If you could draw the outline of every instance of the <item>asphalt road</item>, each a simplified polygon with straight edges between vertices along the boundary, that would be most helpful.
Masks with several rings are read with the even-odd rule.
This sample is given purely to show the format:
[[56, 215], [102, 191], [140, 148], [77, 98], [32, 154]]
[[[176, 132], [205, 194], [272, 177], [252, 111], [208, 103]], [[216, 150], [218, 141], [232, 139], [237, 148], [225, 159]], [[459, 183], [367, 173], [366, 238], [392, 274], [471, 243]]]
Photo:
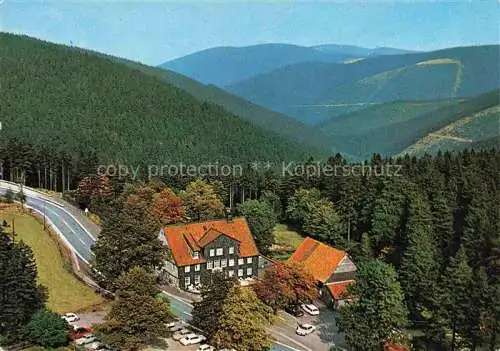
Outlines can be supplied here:
[[[95, 240], [91, 233], [77, 220], [75, 216], [65, 209], [62, 204], [57, 204], [50, 198], [42, 194], [24, 187], [23, 191], [26, 196], [26, 205], [36, 211], [41, 215], [45, 214], [48, 223], [55, 231], [59, 232], [61, 237], [75, 254], [86, 262], [90, 262], [91, 256], [91, 247]], [[0, 193], [4, 194], [8, 188], [12, 189], [16, 194], [19, 190], [19, 186], [5, 181], [0, 181]]]

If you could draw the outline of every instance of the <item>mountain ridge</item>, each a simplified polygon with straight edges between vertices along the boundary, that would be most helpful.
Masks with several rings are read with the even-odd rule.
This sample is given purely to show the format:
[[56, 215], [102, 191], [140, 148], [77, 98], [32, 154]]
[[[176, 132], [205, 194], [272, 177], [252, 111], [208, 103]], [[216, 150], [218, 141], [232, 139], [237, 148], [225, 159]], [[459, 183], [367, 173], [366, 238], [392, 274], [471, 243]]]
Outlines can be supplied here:
[[245, 80], [254, 76], [265, 73], [293, 64], [303, 62], [343, 62], [348, 59], [368, 57], [376, 54], [376, 49], [368, 49], [351, 46], [337, 46], [332, 52], [333, 44], [322, 45], [317, 48], [313, 46], [308, 47], [293, 44], [273, 43], [244, 46], [223, 46], [210, 48], [199, 51], [162, 63], [159, 67], [175, 71], [205, 84], [212, 84], [221, 87]]

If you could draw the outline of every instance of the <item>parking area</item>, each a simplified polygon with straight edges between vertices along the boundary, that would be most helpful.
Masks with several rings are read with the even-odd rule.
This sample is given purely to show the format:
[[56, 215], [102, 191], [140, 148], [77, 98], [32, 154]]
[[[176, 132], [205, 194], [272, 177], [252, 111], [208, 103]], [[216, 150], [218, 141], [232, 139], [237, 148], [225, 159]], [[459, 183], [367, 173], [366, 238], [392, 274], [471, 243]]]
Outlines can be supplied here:
[[[318, 316], [313, 316], [306, 313], [300, 317], [295, 317], [285, 312], [280, 312], [278, 321], [273, 325], [273, 329], [280, 333], [285, 338], [289, 337], [295, 341], [295, 344], [305, 350], [324, 351], [329, 351], [332, 345], [344, 347], [344, 337], [339, 333], [335, 323], [335, 311], [318, 302], [316, 304], [320, 312]], [[309, 324], [313, 325], [317, 328], [313, 333], [303, 336], [296, 335], [295, 331], [298, 324]]]

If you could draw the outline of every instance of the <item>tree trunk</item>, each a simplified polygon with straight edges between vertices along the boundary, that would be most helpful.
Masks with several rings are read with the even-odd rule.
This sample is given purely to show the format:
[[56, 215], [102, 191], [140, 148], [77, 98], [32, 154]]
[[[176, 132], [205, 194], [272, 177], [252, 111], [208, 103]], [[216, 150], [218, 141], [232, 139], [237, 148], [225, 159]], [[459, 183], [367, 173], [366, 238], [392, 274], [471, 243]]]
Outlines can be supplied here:
[[65, 190], [65, 182], [64, 165], [64, 160], [62, 160], [61, 163], [61, 174], [62, 188], [62, 192], [66, 191]]
[[451, 347], [451, 351], [455, 351], [456, 335], [456, 318], [457, 317], [453, 316], [452, 325], [452, 336]]
[[229, 186], [229, 206], [232, 211], [233, 205], [233, 187], [232, 182]]

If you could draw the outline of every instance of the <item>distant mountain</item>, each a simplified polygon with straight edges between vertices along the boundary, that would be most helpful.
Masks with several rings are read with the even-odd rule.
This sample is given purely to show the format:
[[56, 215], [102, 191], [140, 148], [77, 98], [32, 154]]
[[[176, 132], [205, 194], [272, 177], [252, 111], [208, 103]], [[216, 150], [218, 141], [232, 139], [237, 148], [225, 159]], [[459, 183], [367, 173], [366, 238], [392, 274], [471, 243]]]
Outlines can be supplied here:
[[332, 54], [305, 47], [285, 44], [264, 44], [244, 47], [218, 47], [205, 50], [170, 61], [163, 63], [159, 67], [175, 71], [206, 84], [213, 84], [221, 87], [227, 85], [292, 64], [303, 62], [339, 62], [351, 57], [346, 54], [338, 53]]
[[221, 164], [242, 164], [257, 161], [303, 160], [320, 155], [317, 150], [263, 129], [215, 104], [198, 100], [188, 93], [152, 75], [91, 52], [45, 42], [27, 37], [0, 33], [0, 58], [2, 62], [2, 93], [0, 97], [0, 118], [2, 125], [0, 136], [0, 146], [4, 146], [9, 139], [28, 140], [34, 145], [49, 152], [64, 153], [72, 156], [95, 151], [103, 164], [111, 163], [131, 166], [166, 165], [180, 163], [198, 165], [217, 161]]
[[499, 87], [499, 59], [500, 45], [462, 47], [422, 53], [370, 57], [347, 64], [310, 62], [292, 65], [225, 87], [226, 90], [255, 103], [310, 124], [318, 123], [343, 112], [351, 112], [368, 103], [380, 103], [401, 100], [427, 100], [472, 97]]
[[369, 49], [354, 46], [330, 44], [308, 47], [286, 44], [262, 44], [243, 47], [217, 47], [205, 50], [163, 63], [159, 67], [174, 71], [206, 84], [213, 84], [220, 87], [228, 85], [293, 64], [307, 62], [324, 62], [328, 63], [341, 62], [371, 56], [397, 54], [407, 52], [403, 50], [387, 48]]
[[341, 53], [345, 55], [349, 55], [353, 58], [357, 58], [370, 57], [385, 55], [393, 55], [409, 53], [414, 53], [418, 51], [400, 49], [387, 47], [379, 47], [371, 49], [367, 48], [349, 45], [325, 44], [323, 45], [311, 46], [316, 50], [332, 54]]
[[471, 147], [477, 142], [499, 136], [498, 124], [499, 116], [499, 90], [495, 90], [474, 98], [459, 101], [453, 100], [429, 101], [404, 101], [387, 103], [370, 107], [329, 121], [317, 126], [330, 136], [335, 148], [341, 152], [363, 159], [370, 158], [373, 153], [379, 153], [388, 156], [401, 153], [420, 154], [427, 152], [435, 153], [439, 150], [456, 150], [460, 148]]

